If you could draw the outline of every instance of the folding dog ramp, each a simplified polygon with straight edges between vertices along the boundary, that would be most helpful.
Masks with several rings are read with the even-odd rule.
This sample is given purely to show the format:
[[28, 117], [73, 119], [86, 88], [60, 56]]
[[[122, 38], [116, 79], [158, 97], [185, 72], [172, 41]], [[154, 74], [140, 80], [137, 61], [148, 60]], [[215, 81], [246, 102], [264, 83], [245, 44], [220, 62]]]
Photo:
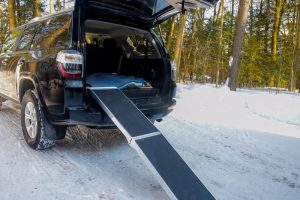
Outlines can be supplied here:
[[193, 172], [166, 139], [161, 133], [148, 119], [126, 96], [122, 91], [116, 88], [89, 88], [91, 94], [125, 136], [131, 146], [135, 149], [158, 180], [171, 199], [188, 200], [210, 200], [214, 198]]

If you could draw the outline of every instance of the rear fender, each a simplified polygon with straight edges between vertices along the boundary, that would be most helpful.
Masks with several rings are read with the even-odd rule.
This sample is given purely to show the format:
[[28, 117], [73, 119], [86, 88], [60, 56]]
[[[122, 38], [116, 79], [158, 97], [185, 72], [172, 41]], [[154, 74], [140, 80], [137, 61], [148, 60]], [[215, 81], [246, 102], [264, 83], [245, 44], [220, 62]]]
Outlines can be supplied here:
[[[18, 85], [17, 92], [19, 100], [19, 102], [22, 102], [22, 99], [25, 93], [28, 89], [32, 89], [36, 90], [38, 97], [42, 107], [45, 112], [46, 117], [51, 120], [51, 118], [48, 111], [45, 103], [43, 98], [42, 97], [41, 93], [40, 86], [37, 79], [33, 74], [29, 73], [23, 73], [20, 73], [20, 77], [17, 79], [19, 80], [17, 84]], [[29, 83], [31, 83], [33, 87], [28, 87], [27, 83], [31, 82]]]

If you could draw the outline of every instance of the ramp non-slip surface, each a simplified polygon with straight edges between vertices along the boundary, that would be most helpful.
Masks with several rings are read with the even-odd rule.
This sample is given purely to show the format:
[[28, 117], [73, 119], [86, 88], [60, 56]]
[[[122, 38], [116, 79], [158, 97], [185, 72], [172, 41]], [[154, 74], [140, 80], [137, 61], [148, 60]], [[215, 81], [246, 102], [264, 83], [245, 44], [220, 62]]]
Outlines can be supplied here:
[[96, 90], [90, 89], [92, 95], [126, 137], [131, 146], [137, 151], [140, 156], [145, 162], [149, 169], [151, 170], [165, 190], [172, 199], [187, 200], [209, 200], [214, 198], [193, 172], [175, 150], [160, 132], [134, 104], [118, 89], [98, 89]]

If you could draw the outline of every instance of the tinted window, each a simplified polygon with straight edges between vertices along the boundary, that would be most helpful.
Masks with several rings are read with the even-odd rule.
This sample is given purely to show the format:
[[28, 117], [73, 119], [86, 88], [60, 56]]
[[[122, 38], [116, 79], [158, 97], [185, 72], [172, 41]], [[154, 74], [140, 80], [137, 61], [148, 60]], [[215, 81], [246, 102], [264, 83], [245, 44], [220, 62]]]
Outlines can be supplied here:
[[159, 54], [156, 45], [152, 39], [148, 37], [145, 37], [145, 35], [139, 33], [135, 34], [131, 34], [126, 36], [125, 37], [126, 31], [120, 31], [120, 35], [119, 35], [115, 33], [113, 38], [111, 35], [98, 33], [92, 33], [86, 32], [86, 38], [85, 38], [87, 46], [87, 50], [92, 52], [93, 51], [99, 51], [100, 53], [105, 51], [105, 48], [104, 41], [108, 39], [113, 40], [117, 42], [117, 49], [119, 49], [121, 53], [122, 52], [127, 55], [128, 58], [137, 59], [143, 59], [147, 58], [151, 59], [155, 59], [159, 58]]
[[40, 48], [61, 47], [67, 47], [70, 43], [69, 30], [71, 22], [71, 16], [67, 15], [68, 16], [60, 16], [56, 18], [47, 20], [41, 23], [38, 32], [35, 37], [34, 40], [34, 48]]
[[17, 49], [18, 51], [27, 50], [29, 49], [32, 43], [33, 38], [36, 31], [36, 26], [29, 26], [31, 27], [26, 27], [25, 30], [24, 30], [19, 42]]
[[136, 35], [135, 35], [128, 36], [127, 41], [127, 42], [132, 48], [133, 46], [134, 51], [138, 53], [142, 57], [146, 56], [146, 54], [150, 57], [157, 57], [157, 52], [152, 43], [147, 40], [144, 36]]
[[20, 30], [19, 29], [15, 29], [13, 32], [9, 33], [5, 40], [4, 44], [2, 48], [2, 53], [7, 53], [12, 51], [14, 46], [15, 46], [16, 42], [17, 39], [20, 33]]
[[86, 43], [89, 44], [95, 45], [99, 48], [104, 48], [103, 43], [105, 39], [107, 39], [112, 38], [108, 35], [104, 35], [106, 34], [102, 35], [101, 34], [97, 35], [93, 35], [89, 36], [88, 37], [89, 33], [87, 33], [86, 38]]

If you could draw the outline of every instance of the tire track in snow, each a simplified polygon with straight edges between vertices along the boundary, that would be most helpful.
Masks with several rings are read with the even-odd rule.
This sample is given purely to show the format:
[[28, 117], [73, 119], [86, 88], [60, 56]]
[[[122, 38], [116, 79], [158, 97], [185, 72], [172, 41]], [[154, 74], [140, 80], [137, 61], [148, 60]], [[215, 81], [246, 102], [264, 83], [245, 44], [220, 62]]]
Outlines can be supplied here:
[[[49, 176], [54, 172], [49, 165], [55, 165], [55, 169], [61, 168], [62, 170], [66, 170], [74, 174], [74, 175], [82, 173], [81, 170], [76, 167], [73, 163], [69, 161], [61, 155], [58, 154], [54, 151], [50, 149], [43, 151], [36, 151], [28, 147], [23, 138], [20, 122], [20, 112], [18, 112], [18, 108], [10, 109], [12, 108], [5, 105], [4, 104], [4, 108], [0, 111], [3, 117], [1, 118], [2, 124], [1, 128], [3, 127], [7, 132], [6, 136], [12, 135], [18, 140], [17, 145], [23, 154], [27, 159], [30, 159], [30, 163], [32, 163], [32, 167], [33, 171], [37, 174], [46, 174], [44, 175]], [[13, 104], [9, 104], [10, 107]], [[5, 131], [0, 131], [3, 132]]]
[[165, 193], [137, 155], [127, 144], [120, 134], [116, 134], [103, 133], [99, 135], [94, 131], [88, 134], [77, 135], [81, 142], [75, 141], [69, 133], [65, 140], [59, 141], [54, 148], [43, 151], [36, 151], [27, 146], [23, 138], [20, 122], [20, 115], [19, 108], [10, 102], [5, 104], [0, 112], [0, 145], [1, 149], [0, 158], [0, 192], [1, 200], [9, 200], [30, 199], [34, 200], [51, 197], [51, 199], [116, 199], [168, 199]]

